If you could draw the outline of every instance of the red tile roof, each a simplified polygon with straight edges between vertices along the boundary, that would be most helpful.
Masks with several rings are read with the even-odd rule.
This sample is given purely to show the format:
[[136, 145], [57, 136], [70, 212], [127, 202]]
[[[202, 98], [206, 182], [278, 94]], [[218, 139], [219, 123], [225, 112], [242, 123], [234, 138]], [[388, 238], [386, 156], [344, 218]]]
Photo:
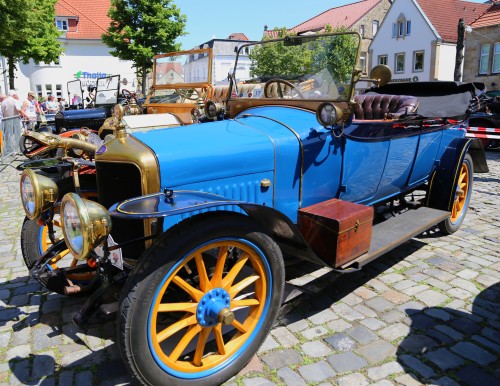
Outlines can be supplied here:
[[326, 24], [330, 25], [332, 28], [345, 27], [349, 28], [374, 7], [383, 0], [361, 0], [361, 1], [330, 9], [296, 26], [289, 30], [298, 33], [305, 31], [322, 30]]
[[233, 34], [229, 35], [228, 40], [236, 40], [247, 41], [249, 40], [247, 36], [243, 33], [231, 33]]
[[71, 30], [66, 33], [66, 39], [101, 39], [101, 35], [105, 33], [110, 24], [110, 20], [107, 14], [110, 7], [110, 0], [95, 0], [91, 1], [85, 0], [58, 0], [55, 7], [56, 13], [56, 17], [76, 17], [78, 20], [76, 31]]
[[457, 32], [459, 19], [463, 18], [466, 25], [470, 25], [476, 19], [487, 11], [490, 5], [486, 4], [477, 3], [458, 0], [416, 0], [416, 1], [439, 34], [443, 41], [448, 42], [456, 43], [457, 39]]
[[500, 26], [500, 2], [497, 1], [496, 4], [491, 5], [487, 11], [477, 19], [470, 24], [471, 28], [477, 28], [495, 26]]

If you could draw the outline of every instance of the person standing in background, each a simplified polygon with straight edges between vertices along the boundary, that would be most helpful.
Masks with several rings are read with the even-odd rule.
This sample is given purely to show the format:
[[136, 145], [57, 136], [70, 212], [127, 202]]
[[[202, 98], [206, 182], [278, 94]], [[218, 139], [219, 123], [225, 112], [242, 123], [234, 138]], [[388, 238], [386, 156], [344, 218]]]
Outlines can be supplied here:
[[58, 112], [59, 106], [57, 102], [57, 101], [54, 100], [54, 96], [53, 95], [49, 95], [47, 103], [46, 102], [47, 113], [52, 114], [54, 114]]
[[23, 117], [25, 116], [21, 109], [21, 106], [19, 102], [19, 98], [16, 90], [9, 90], [9, 96], [5, 99], [3, 101], [1, 105], [1, 110], [3, 118], [15, 117], [20, 115]]
[[35, 92], [29, 90], [28, 94], [27, 99], [23, 102], [22, 109], [21, 109], [26, 119], [26, 130], [34, 130], [37, 120], [37, 107], [35, 102], [36, 98]]
[[0, 122], [3, 117], [1, 107], [1, 105], [4, 99], [5, 99], [8, 97], [4, 94], [0, 94]]

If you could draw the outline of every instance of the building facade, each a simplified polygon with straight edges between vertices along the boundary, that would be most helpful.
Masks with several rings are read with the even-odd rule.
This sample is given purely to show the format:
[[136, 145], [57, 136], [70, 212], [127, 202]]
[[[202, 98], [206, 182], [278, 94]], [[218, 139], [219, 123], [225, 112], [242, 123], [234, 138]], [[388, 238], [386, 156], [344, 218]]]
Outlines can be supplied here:
[[136, 91], [137, 83], [134, 67], [132, 61], [122, 61], [110, 54], [110, 49], [101, 41], [101, 35], [107, 31], [110, 21], [107, 15], [110, 5], [110, 0], [97, 0], [91, 3], [84, 0], [58, 0], [55, 8], [56, 12], [55, 25], [61, 33], [59, 40], [64, 50], [57, 62], [45, 63], [36, 63], [31, 60], [28, 64], [18, 63], [18, 69], [16, 75], [15, 86], [21, 96], [25, 96], [29, 90], [35, 91], [39, 97], [50, 95], [68, 99], [67, 83], [79, 79], [82, 84], [82, 88], [86, 91], [88, 86], [94, 86], [98, 77], [120, 74], [123, 87]]
[[487, 90], [491, 91], [496, 90], [500, 90], [500, 1], [496, 0], [490, 6], [486, 12], [464, 28], [466, 29], [465, 51], [463, 73], [463, 82], [480, 82], [485, 84]]
[[464, 19], [465, 23], [469, 24], [485, 12], [489, 5], [457, 0], [394, 0], [377, 34], [369, 47], [371, 61], [369, 65], [371, 69], [378, 64], [385, 64], [391, 68], [393, 75], [392, 82], [421, 81], [454, 81], [458, 24], [460, 19]]

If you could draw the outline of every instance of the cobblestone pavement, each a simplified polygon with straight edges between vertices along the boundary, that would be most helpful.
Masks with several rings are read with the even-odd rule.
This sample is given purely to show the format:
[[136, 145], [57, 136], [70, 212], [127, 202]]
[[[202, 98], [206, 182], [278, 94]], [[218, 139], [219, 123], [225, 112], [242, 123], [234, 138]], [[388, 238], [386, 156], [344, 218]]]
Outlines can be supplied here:
[[[288, 282], [300, 287], [302, 294], [287, 304], [278, 323], [255, 357], [239, 375], [226, 383], [231, 386], [286, 385], [408, 385], [429, 384], [447, 386], [460, 384], [485, 386], [500, 385], [500, 155], [500, 151], [490, 151], [487, 155], [491, 173], [476, 175], [470, 208], [461, 230], [447, 237], [431, 232], [416, 238], [365, 267], [362, 271], [351, 275], [338, 276], [327, 270], [302, 265], [295, 268]], [[71, 317], [82, 301], [45, 292], [35, 281], [29, 279], [21, 256], [19, 239], [21, 224], [24, 216], [18, 196], [19, 172], [11, 167], [0, 164], [0, 210], [2, 223], [0, 233], [0, 385], [106, 385], [131, 384], [120, 358], [114, 336], [114, 324], [109, 322], [82, 332], [71, 322]], [[2, 162], [16, 165], [24, 159], [9, 158]]]

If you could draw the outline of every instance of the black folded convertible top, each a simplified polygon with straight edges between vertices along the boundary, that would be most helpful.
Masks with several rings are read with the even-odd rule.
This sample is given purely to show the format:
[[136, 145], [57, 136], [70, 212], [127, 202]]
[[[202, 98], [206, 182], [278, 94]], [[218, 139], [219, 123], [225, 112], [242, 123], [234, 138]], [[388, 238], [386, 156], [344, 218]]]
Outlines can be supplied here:
[[480, 83], [467, 83], [459, 84], [455, 82], [447, 81], [432, 81], [430, 82], [392, 83], [379, 87], [376, 87], [366, 90], [367, 93], [388, 94], [395, 95], [409, 95], [417, 97], [419, 100], [418, 114], [428, 117], [451, 118], [455, 118], [464, 116], [479, 109], [478, 96], [484, 92], [484, 84]]

